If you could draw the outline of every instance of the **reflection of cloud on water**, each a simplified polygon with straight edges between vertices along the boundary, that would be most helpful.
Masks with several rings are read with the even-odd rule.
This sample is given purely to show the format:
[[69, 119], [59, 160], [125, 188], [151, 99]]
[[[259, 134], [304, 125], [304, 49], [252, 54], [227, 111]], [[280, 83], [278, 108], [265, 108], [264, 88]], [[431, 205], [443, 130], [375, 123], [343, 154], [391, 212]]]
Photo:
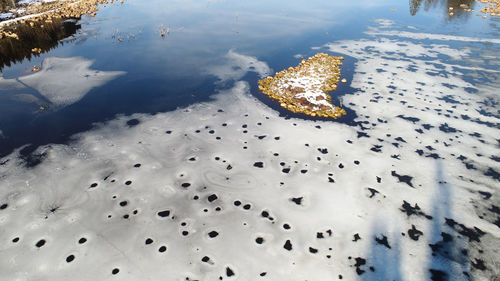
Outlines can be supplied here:
[[56, 107], [63, 107], [74, 103], [78, 101], [82, 98], [93, 88], [101, 86], [121, 75], [125, 74], [125, 72], [119, 71], [105, 71], [91, 70], [90, 67], [94, 62], [80, 57], [66, 58], [49, 57], [45, 59], [42, 64], [42, 70], [36, 73], [18, 78], [19, 81], [26, 85], [35, 89]]
[[231, 81], [235, 81], [240, 79], [249, 72], [254, 72], [258, 74], [262, 78], [263, 78], [271, 74], [271, 70], [272, 71], [266, 63], [261, 61], [254, 57], [240, 54], [234, 51], [230, 49], [224, 59], [227, 63], [222, 65], [213, 66], [208, 69], [208, 73], [213, 75], [219, 78], [223, 82]]

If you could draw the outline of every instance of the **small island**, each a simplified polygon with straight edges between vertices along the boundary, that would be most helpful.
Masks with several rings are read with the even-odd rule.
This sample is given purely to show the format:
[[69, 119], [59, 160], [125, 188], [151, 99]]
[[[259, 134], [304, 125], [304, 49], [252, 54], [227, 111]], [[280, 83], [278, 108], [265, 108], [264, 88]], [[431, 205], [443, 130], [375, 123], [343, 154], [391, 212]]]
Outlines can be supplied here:
[[[303, 61], [296, 67], [291, 67], [285, 70], [276, 73], [274, 77], [267, 77], [259, 81], [259, 89], [266, 95], [279, 102], [282, 107], [295, 113], [300, 113], [315, 117], [338, 118], [346, 114], [345, 110], [338, 106], [332, 104], [330, 95], [327, 93], [336, 89], [340, 78], [340, 67], [344, 58], [332, 56], [324, 53], [319, 53]], [[341, 82], [345, 82], [344, 78]]]

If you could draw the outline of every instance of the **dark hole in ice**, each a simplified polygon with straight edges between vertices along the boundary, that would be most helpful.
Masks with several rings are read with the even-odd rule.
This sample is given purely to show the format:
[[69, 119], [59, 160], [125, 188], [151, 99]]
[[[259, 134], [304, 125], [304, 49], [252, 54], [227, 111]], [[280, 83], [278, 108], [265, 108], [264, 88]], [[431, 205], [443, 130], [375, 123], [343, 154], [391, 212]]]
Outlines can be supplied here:
[[309, 247], [309, 252], [313, 254], [316, 254], [318, 251], [319, 250], [312, 247]]
[[115, 275], [119, 273], [119, 269], [118, 268], [114, 268], [112, 271], [112, 274]]
[[390, 247], [387, 236], [383, 235], [381, 235], [381, 238], [377, 237], [375, 237], [375, 240], [378, 244], [383, 245], [389, 249], [391, 249], [391, 245]]
[[266, 276], [267, 272], [263, 272], [259, 274], [262, 278], [263, 277]]
[[129, 185], [133, 182], [131, 181], [127, 181], [126, 180], [125, 185]]
[[298, 205], [301, 205], [303, 198], [304, 197], [299, 197], [295, 198], [290, 198], [290, 202], [291, 201]]
[[361, 240], [361, 238], [359, 234], [357, 232], [355, 235], [354, 233], [353, 240], [351, 241], [356, 242], [359, 240]]
[[182, 235], [185, 236], [186, 236], [190, 233], [187, 231], [182, 231]]
[[265, 240], [261, 237], [259, 237], [255, 239], [255, 242], [258, 244], [262, 244], [264, 241]]
[[283, 227], [286, 231], [287, 230], [291, 229], [291, 226], [289, 224], [285, 223], [284, 225], [283, 223]]
[[170, 210], [163, 210], [165, 211], [161, 211], [157, 213], [158, 216], [163, 217], [168, 217], [170, 214]]
[[127, 121], [126, 124], [130, 127], [132, 127], [137, 125], [141, 122], [137, 119], [131, 119]]
[[212, 231], [208, 233], [208, 235], [210, 238], [214, 238], [218, 236], [220, 234], [216, 231]]
[[234, 275], [235, 275], [233, 271], [230, 267], [226, 267], [226, 276], [230, 277]]
[[207, 262], [211, 259], [207, 256], [205, 256], [201, 259], [202, 261], [203, 262]]
[[98, 186], [98, 184], [96, 183], [92, 183], [90, 186], [90, 188], [94, 188]]
[[17, 243], [20, 239], [19, 237], [16, 237], [13, 239], [12, 240], [13, 243]]
[[232, 203], [236, 206], [240, 206], [241, 205], [241, 201], [237, 200]]
[[287, 240], [284, 245], [283, 248], [289, 251], [293, 250], [292, 249], [292, 244], [290, 240]]
[[209, 202], [212, 202], [218, 199], [217, 195], [215, 194], [210, 195], [208, 198], [207, 198]]
[[167, 134], [171, 134], [173, 132], [171, 130], [167, 130], [166, 133]]
[[118, 204], [122, 207], [124, 207], [129, 203], [126, 201], [122, 201]]
[[398, 178], [398, 182], [403, 182], [407, 184], [408, 185], [413, 188], [414, 187], [411, 181], [412, 181], [413, 177], [412, 177], [408, 175], [400, 175], [395, 171], [391, 171], [391, 175]]
[[142, 164], [138, 163], [133, 166], [136, 168], [138, 168], [142, 166], [140, 165]]
[[70, 255], [66, 258], [66, 262], [68, 263], [72, 262], [75, 258], [75, 256], [74, 255]]
[[360, 267], [366, 264], [366, 260], [364, 258], [358, 257], [354, 259], [356, 262], [354, 266], [356, 267], [356, 273], [359, 275], [363, 274], [365, 271]]
[[166, 246], [162, 246], [157, 250], [162, 253], [166, 251], [167, 250]]
[[267, 211], [262, 211], [261, 214], [262, 217], [268, 217], [269, 216], [269, 212]]
[[402, 207], [400, 210], [405, 213], [406, 213], [408, 217], [412, 215], [421, 216], [423, 216], [430, 220], [431, 218], [432, 220], [432, 216], [425, 214], [418, 205], [419, 204], [415, 204], [415, 206], [411, 206], [411, 204], [404, 200], [403, 203]]
[[263, 168], [264, 165], [263, 162], [255, 162], [253, 165], [254, 167]]
[[414, 226], [416, 225], [412, 225], [412, 228], [408, 230], [408, 234], [411, 239], [415, 241], [418, 241], [420, 236], [423, 235], [423, 232], [419, 230]]
[[35, 246], [39, 248], [45, 245], [46, 241], [43, 239], [42, 239], [38, 241]]
[[5, 203], [1, 205], [0, 206], [0, 210], [3, 210], [7, 208], [9, 206], [7, 205], [9, 204]]
[[321, 232], [317, 232], [316, 237], [318, 239], [323, 239], [324, 237], [323, 233]]
[[149, 238], [148, 237], [145, 241], [145, 244], [148, 245], [153, 243], [153, 239]]
[[289, 173], [290, 172], [290, 168], [285, 168], [281, 170], [283, 171], [281, 172], [285, 173]]
[[187, 188], [192, 184], [188, 183], [183, 183], [180, 185], [184, 188]]
[[246, 204], [242, 207], [246, 210], [248, 210], [252, 207], [251, 206], [250, 204]]
[[83, 237], [79, 239], [78, 243], [81, 244], [83, 244], [88, 240], [84, 237]]
[[430, 277], [432, 281], [448, 281], [448, 278], [446, 273], [440, 270], [432, 269], [430, 269], [431, 276]]

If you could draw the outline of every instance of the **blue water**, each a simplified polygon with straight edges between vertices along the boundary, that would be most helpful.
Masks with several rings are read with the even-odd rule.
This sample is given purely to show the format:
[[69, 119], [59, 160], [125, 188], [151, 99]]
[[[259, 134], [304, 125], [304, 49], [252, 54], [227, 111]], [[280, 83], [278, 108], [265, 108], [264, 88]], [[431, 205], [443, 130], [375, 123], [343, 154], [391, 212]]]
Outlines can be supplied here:
[[[423, 2], [415, 15], [411, 15], [409, 2], [400, 0], [374, 1], [176, 1], [153, 0], [149, 1], [128, 0], [123, 4], [115, 3], [101, 8], [96, 17], [83, 17], [80, 22], [81, 28], [73, 38], [66, 40], [56, 48], [37, 57], [2, 69], [3, 78], [14, 78], [29, 74], [33, 65], [40, 65], [46, 57], [81, 57], [94, 61], [92, 69], [103, 71], [125, 71], [126, 75], [121, 76], [102, 86], [93, 89], [78, 102], [56, 110], [49, 108], [41, 112], [38, 105], [9, 99], [13, 93], [30, 93], [36, 96], [36, 90], [30, 89], [0, 91], [0, 156], [4, 156], [22, 145], [31, 144], [30, 150], [41, 144], [66, 142], [75, 133], [90, 129], [94, 123], [111, 119], [118, 114], [147, 113], [163, 112], [207, 100], [218, 90], [230, 87], [231, 83], [218, 83], [217, 78], [206, 71], [212, 66], [221, 64], [230, 49], [266, 62], [275, 72], [296, 65], [301, 60], [293, 56], [299, 54], [307, 58], [317, 52], [311, 47], [320, 46], [333, 41], [365, 37], [364, 31], [378, 18], [391, 19], [403, 27], [416, 27], [419, 31], [464, 36], [497, 37], [500, 33], [500, 18], [484, 20], [474, 14], [449, 17], [447, 13], [447, 1], [431, 1], [427, 8]], [[242, 78], [250, 83], [253, 95], [286, 116], [290, 114], [259, 93], [256, 86], [258, 76], [252, 73]], [[354, 61], [347, 57], [341, 74], [345, 77], [352, 77]], [[339, 122], [352, 123], [356, 114], [348, 109], [349, 115]], [[353, 89], [343, 86], [337, 90], [339, 95], [349, 94]], [[160, 33], [160, 25], [171, 31], [163, 37]]]

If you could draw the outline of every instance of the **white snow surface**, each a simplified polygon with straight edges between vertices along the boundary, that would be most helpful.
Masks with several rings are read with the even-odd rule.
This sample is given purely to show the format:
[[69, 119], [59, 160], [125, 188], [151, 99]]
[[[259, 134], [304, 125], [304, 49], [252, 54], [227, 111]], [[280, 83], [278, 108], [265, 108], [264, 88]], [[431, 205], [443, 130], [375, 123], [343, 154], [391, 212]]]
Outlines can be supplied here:
[[[475, 85], [465, 80], [462, 68], [452, 60], [443, 61], [442, 57], [467, 59], [469, 52], [455, 49], [441, 40], [439, 44], [424, 44], [376, 35], [372, 38], [334, 42], [321, 48], [358, 59], [351, 87], [360, 90], [344, 97], [345, 104], [355, 110], [362, 125], [352, 126], [336, 122], [285, 119], [250, 95], [248, 83], [239, 81], [232, 88], [217, 93], [212, 101], [165, 113], [122, 116], [77, 135], [71, 144], [41, 146], [36, 153], [42, 160], [41, 164], [27, 169], [17, 152], [0, 160], [0, 280], [219, 280], [335, 280], [382, 280], [430, 280], [432, 270], [445, 272], [451, 280], [467, 280], [464, 270], [476, 280], [491, 280], [498, 275], [499, 232], [493, 207], [498, 205], [498, 180], [491, 171], [499, 172], [498, 115], [484, 104], [498, 101], [498, 81]], [[73, 68], [64, 61], [59, 61], [67, 68], [46, 69], [44, 78], [21, 79], [62, 104], [84, 92], [82, 74], [89, 73], [94, 86], [114, 75], [100, 76], [88, 70], [89, 62]], [[221, 80], [242, 78], [245, 71], [268, 72], [267, 63], [229, 51], [226, 66], [214, 70]], [[72, 92], [67, 99], [51, 94], [50, 89], [64, 89]], [[80, 81], [73, 91], [60, 83], [71, 78]], [[419, 214], [407, 215], [404, 202], [416, 208]], [[465, 228], [477, 234], [479, 239], [467, 239]], [[79, 75], [69, 77], [61, 70], [70, 68]], [[421, 232], [417, 240], [411, 238], [412, 228]], [[433, 256], [430, 244], [443, 246]], [[478, 259], [485, 263], [486, 270], [477, 270]], [[133, 118], [141, 122], [134, 126], [126, 125]], [[445, 234], [453, 240], [445, 243]]]

